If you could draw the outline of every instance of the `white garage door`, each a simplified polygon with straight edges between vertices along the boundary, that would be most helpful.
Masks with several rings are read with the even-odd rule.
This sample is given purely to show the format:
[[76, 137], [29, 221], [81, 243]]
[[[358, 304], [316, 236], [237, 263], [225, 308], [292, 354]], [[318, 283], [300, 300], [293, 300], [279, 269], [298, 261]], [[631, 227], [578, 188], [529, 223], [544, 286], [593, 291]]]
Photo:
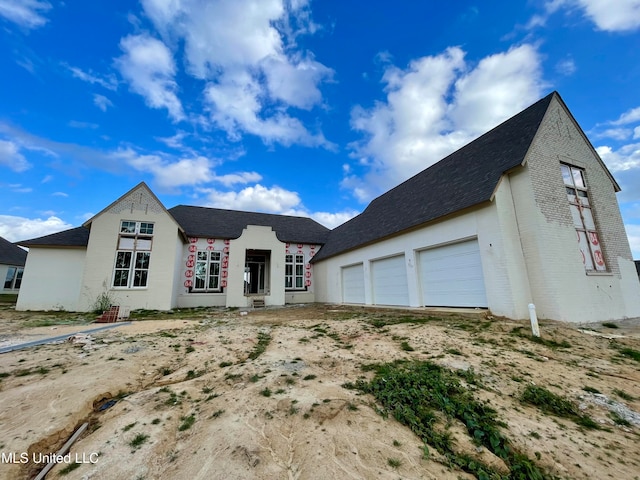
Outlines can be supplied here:
[[478, 242], [476, 239], [426, 250], [420, 252], [420, 274], [423, 304], [427, 306], [472, 307], [487, 307], [486, 295]]
[[363, 264], [359, 264], [347, 267], [342, 267], [343, 303], [365, 304], [364, 285], [364, 273]]
[[409, 305], [407, 278], [404, 255], [400, 255], [394, 257], [378, 260], [372, 262], [373, 292], [373, 303], [380, 305]]

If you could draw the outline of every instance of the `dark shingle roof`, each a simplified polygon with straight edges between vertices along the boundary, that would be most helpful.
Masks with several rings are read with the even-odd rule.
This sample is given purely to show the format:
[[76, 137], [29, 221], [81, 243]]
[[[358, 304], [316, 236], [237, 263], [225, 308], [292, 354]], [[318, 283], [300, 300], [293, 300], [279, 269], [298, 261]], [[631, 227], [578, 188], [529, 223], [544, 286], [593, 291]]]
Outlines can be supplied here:
[[314, 258], [314, 262], [381, 239], [490, 200], [502, 174], [512, 168], [521, 165], [552, 99], [557, 93], [553, 92], [495, 128], [384, 194], [374, 199], [362, 213], [332, 231], [327, 242]]
[[15, 242], [20, 245], [28, 247], [54, 247], [58, 246], [75, 247], [85, 247], [88, 245], [89, 233], [89, 229], [84, 227], [77, 227], [71, 229], [48, 235], [40, 237], [19, 242]]
[[1, 237], [0, 238], [0, 264], [16, 266], [24, 266], [26, 261], [27, 253], [26, 251], [16, 245]]
[[219, 209], [202, 207], [179, 205], [168, 210], [169, 212], [184, 230], [187, 236], [194, 237], [225, 238], [235, 239], [241, 236], [243, 230], [247, 225], [270, 226], [276, 233], [277, 238], [283, 242], [319, 244], [324, 244], [329, 234], [330, 230], [310, 218]]

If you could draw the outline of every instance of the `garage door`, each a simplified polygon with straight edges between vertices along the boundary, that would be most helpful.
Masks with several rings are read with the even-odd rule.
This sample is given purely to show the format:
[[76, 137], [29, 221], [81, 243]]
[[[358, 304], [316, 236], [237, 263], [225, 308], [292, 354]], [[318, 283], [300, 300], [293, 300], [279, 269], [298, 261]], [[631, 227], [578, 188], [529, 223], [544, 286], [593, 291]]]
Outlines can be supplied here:
[[487, 307], [486, 295], [478, 242], [475, 239], [422, 251], [419, 256], [420, 274], [423, 303], [426, 306], [474, 307]]
[[407, 278], [404, 255], [400, 255], [394, 257], [378, 260], [372, 262], [373, 292], [373, 303], [380, 305], [409, 305]]
[[347, 267], [342, 267], [343, 303], [365, 304], [364, 285], [364, 273], [363, 264], [359, 264]]

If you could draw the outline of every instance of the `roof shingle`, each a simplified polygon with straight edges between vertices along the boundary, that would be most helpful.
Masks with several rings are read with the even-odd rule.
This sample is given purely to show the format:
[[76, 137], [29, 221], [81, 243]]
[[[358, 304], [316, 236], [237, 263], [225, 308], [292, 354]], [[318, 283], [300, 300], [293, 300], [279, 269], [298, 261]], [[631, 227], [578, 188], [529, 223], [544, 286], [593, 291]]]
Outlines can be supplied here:
[[283, 242], [318, 244], [324, 244], [329, 234], [330, 230], [310, 218], [230, 210], [180, 205], [167, 210], [185, 231], [186, 235], [192, 237], [225, 238], [234, 239], [240, 237], [244, 228], [248, 225], [269, 226], [273, 228], [278, 239]]
[[362, 213], [331, 231], [327, 242], [314, 258], [315, 262], [381, 239], [490, 200], [499, 180], [503, 173], [523, 163], [527, 152], [553, 97], [558, 94], [553, 92], [521, 112], [480, 137], [372, 201]]
[[16, 245], [1, 237], [0, 238], [0, 264], [16, 266], [24, 266], [26, 261], [27, 253], [26, 251]]

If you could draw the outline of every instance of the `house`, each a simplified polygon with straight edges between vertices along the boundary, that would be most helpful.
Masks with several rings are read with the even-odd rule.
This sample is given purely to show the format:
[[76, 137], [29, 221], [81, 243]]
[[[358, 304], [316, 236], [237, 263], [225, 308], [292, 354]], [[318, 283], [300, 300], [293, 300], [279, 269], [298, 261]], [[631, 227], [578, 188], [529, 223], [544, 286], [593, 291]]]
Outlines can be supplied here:
[[23, 249], [1, 237], [0, 238], [0, 279], [5, 279], [0, 293], [16, 294], [20, 288], [22, 280], [24, 267], [27, 255], [27, 252]]
[[534, 303], [539, 317], [574, 322], [590, 322], [640, 316], [640, 287], [616, 197], [619, 187], [558, 94], [554, 92], [437, 163], [373, 200], [361, 214], [331, 231], [327, 242], [313, 260], [317, 301], [408, 306], [486, 307], [497, 315], [513, 318], [528, 318], [528, 305]]
[[616, 198], [619, 187], [558, 94], [554, 92], [437, 163], [372, 201], [361, 214], [331, 231], [307, 218], [179, 205], [167, 210], [143, 182], [78, 228], [19, 243], [30, 248], [16, 309], [47, 309], [90, 310], [98, 297], [107, 294], [114, 303], [132, 308], [162, 309], [202, 306], [244, 307], [315, 302], [415, 307], [475, 307], [489, 309], [494, 315], [527, 319], [530, 302], [536, 306], [539, 317], [575, 322], [585, 322], [640, 317], [640, 286]]
[[144, 182], [140, 183], [80, 227], [21, 242], [30, 249], [26, 264], [22, 293], [16, 305], [17, 310], [59, 309], [84, 311], [93, 310], [98, 298], [107, 294], [113, 303], [133, 309], [154, 309], [165, 310], [177, 307], [215, 306], [244, 307], [314, 302], [314, 287], [310, 260], [327, 238], [329, 229], [308, 218], [227, 210], [180, 205], [167, 210]]

